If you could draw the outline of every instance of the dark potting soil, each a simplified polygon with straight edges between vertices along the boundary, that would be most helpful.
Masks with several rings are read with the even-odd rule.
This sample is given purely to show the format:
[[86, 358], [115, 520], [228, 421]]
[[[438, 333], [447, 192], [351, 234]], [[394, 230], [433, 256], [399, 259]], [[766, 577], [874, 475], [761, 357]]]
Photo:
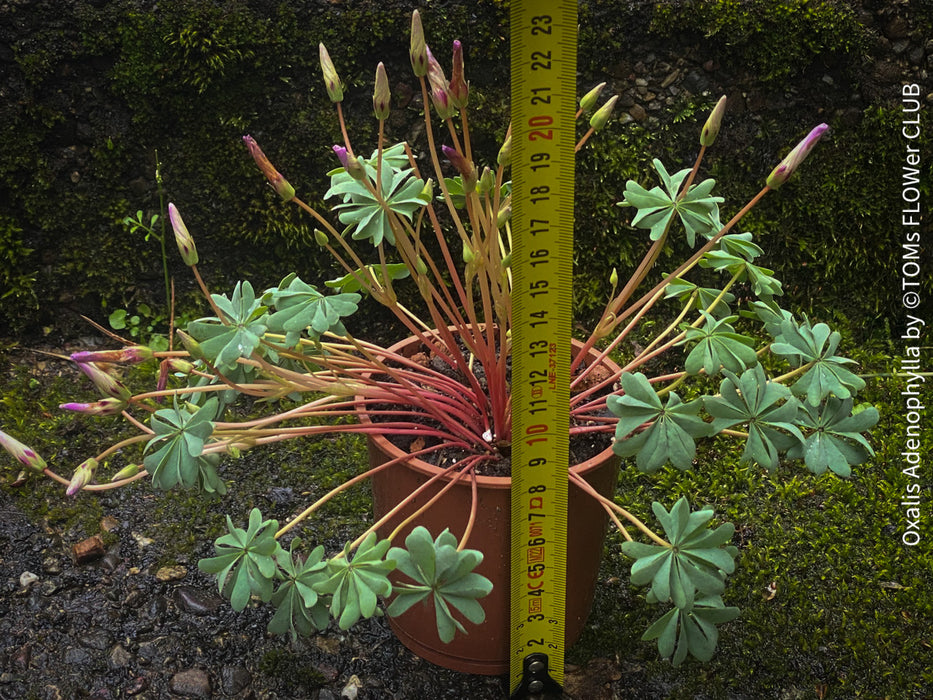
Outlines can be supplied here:
[[[459, 462], [471, 455], [482, 454], [489, 456], [476, 466], [477, 476], [511, 477], [511, 445], [477, 445], [474, 452], [452, 447], [442, 448], [421, 457], [425, 461], [437, 467], [446, 467]], [[569, 464], [580, 464], [597, 455], [611, 445], [612, 432], [586, 432], [571, 434], [569, 445]], [[441, 358], [430, 352], [425, 346], [408, 357], [412, 360], [464, 385], [464, 395], [469, 395], [471, 390], [464, 376]], [[396, 447], [403, 452], [413, 452], [441, 443], [437, 438], [387, 432], [383, 435]], [[473, 364], [473, 372], [479, 386], [485, 391], [487, 387], [487, 378], [482, 365], [478, 362]], [[422, 418], [405, 418], [414, 423], [433, 428], [441, 427], [428, 415], [424, 413]], [[587, 386], [591, 386], [609, 375], [607, 371], [597, 369]], [[390, 416], [372, 416], [373, 422], [387, 422], [394, 419]], [[600, 398], [611, 393], [611, 386], [595, 394], [594, 398]], [[587, 423], [571, 417], [571, 427], [581, 427]], [[392, 406], [387, 403], [373, 407], [377, 410], [391, 410]], [[511, 361], [507, 366], [507, 379], [511, 381]], [[599, 416], [604, 417], [612, 415], [605, 409]], [[460, 348], [462, 352], [467, 353], [461, 342]]]

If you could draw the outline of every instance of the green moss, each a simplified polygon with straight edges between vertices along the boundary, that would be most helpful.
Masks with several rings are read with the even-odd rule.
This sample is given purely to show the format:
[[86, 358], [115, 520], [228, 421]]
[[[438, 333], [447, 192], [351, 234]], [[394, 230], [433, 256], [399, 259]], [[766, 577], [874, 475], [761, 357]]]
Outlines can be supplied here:
[[262, 657], [259, 663], [259, 668], [263, 673], [280, 678], [286, 690], [293, 692], [301, 690], [307, 691], [324, 685], [326, 680], [321, 673], [316, 670], [299, 655], [284, 649], [273, 649], [266, 652]]
[[869, 45], [868, 31], [860, 22], [851, 4], [835, 0], [688, 0], [684, 2], [662, 2], [657, 4], [652, 29], [665, 36], [673, 36], [686, 31], [702, 35], [708, 44], [713, 44], [722, 50], [724, 57], [752, 66], [764, 82], [783, 80], [800, 75], [818, 59], [837, 58], [865, 53]]

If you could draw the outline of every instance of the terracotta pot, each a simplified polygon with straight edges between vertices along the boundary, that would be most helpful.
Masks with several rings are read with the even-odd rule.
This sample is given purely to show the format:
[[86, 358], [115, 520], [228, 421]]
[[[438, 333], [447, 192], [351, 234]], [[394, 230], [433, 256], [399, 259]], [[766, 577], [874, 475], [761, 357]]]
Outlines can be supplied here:
[[[477, 571], [491, 580], [494, 586], [492, 592], [480, 601], [486, 613], [485, 623], [478, 626], [463, 620], [468, 635], [458, 633], [451, 643], [442, 643], [437, 634], [433, 605], [417, 605], [399, 617], [388, 619], [401, 642], [419, 656], [433, 663], [462, 672], [490, 675], [504, 674], [509, 671], [510, 595], [510, 478], [479, 476], [478, 481], [479, 512], [467, 546], [482, 551], [485, 557]], [[566, 643], [568, 648], [581, 634], [592, 604], [608, 521], [605, 510], [571, 483], [568, 502], [568, 530], [566, 628]], [[410, 459], [379, 472], [372, 480], [375, 517], [380, 518], [438, 472], [438, 468], [419, 459]], [[415, 525], [423, 525], [436, 538], [446, 527], [460, 540], [469, 518], [472, 500], [470, 480], [466, 479], [453, 487], [396, 540], [400, 544]], [[597, 456], [571, 468], [603, 495], [610, 496], [615, 485], [619, 462], [610, 447]], [[400, 456], [403, 452], [382, 435], [371, 435], [369, 441], [371, 466], [377, 466]], [[380, 530], [380, 536], [387, 536], [402, 519], [429, 500], [447, 483], [440, 479], [435, 487], [414, 501], [410, 508]], [[413, 338], [393, 346], [390, 350], [406, 353], [406, 343], [413, 353], [418, 349]]]

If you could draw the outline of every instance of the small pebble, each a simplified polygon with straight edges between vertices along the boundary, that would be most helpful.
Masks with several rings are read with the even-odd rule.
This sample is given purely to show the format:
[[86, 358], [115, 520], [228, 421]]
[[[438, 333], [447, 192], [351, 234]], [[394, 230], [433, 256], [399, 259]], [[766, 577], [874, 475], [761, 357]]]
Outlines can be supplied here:
[[183, 611], [191, 613], [195, 615], [207, 615], [216, 611], [223, 602], [222, 598], [197, 588], [189, 586], [180, 586], [174, 590], [173, 599], [177, 607]]
[[39, 575], [29, 571], [25, 571], [20, 575], [19, 580], [20, 586], [23, 588], [27, 588], [39, 580]]
[[175, 674], [170, 681], [170, 688], [171, 692], [188, 697], [210, 697], [212, 692], [210, 680], [208, 674], [201, 669], [193, 668]]
[[187, 574], [187, 568], [183, 566], [167, 566], [165, 567], [161, 567], [156, 573], [157, 580], [165, 582], [183, 579]]

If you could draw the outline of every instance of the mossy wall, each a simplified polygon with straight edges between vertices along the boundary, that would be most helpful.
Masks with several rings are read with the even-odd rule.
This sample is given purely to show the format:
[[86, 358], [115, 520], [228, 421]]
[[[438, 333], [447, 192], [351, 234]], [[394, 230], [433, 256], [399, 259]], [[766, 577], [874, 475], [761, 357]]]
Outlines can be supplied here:
[[[457, 36], [465, 41], [472, 92], [471, 122], [483, 160], [492, 161], [508, 120], [508, 3], [495, 0], [447, 3], [362, 1], [288, 3], [269, 0], [176, 1], [154, 13], [140, 0], [68, 3], [37, 0], [0, 9], [0, 60], [5, 70], [0, 120], [5, 146], [0, 155], [0, 261], [0, 323], [19, 333], [50, 326], [68, 336], [78, 329], [63, 308], [103, 320], [112, 309], [143, 303], [164, 309], [160, 260], [154, 244], [128, 232], [120, 220], [139, 209], [151, 214], [159, 209], [153, 172], [158, 151], [166, 197], [178, 205], [198, 243], [203, 271], [218, 292], [245, 275], [262, 288], [295, 268], [310, 279], [327, 279], [334, 270], [307, 245], [313, 224], [293, 207], [282, 207], [248, 158], [239, 137], [251, 132], [308, 202], [320, 201], [340, 131], [320, 78], [316, 45], [325, 42], [348, 89], [345, 107], [353, 140], [363, 152], [375, 141], [370, 99], [374, 63], [383, 59], [389, 71], [395, 107], [388, 127], [390, 138], [419, 143], [420, 100], [407, 62], [409, 11], [420, 6], [431, 45], [445, 47]], [[705, 113], [723, 91], [731, 98], [725, 126], [706, 167], [721, 184], [730, 214], [753, 192], [780, 157], [814, 124], [826, 120], [834, 128], [797, 180], [762, 205], [745, 227], [762, 235], [770, 263], [803, 305], [825, 318], [842, 306], [855, 325], [873, 332], [883, 329], [876, 320], [894, 312], [897, 271], [900, 170], [904, 156], [898, 90], [917, 70], [883, 35], [893, 15], [878, 2], [687, 0], [680, 2], [580, 2], [580, 90], [603, 80], [632, 102], [579, 157], [577, 249], [577, 297], [583, 323], [603, 305], [602, 291], [613, 266], [626, 270], [645, 243], [627, 227], [627, 213], [615, 207], [627, 178], [648, 180], [654, 155], [674, 169], [692, 163]], [[642, 77], [652, 90], [665, 65], [676, 71], [677, 96], [642, 120], [633, 82]], [[173, 272], [182, 309], [195, 297], [193, 281], [172, 250]], [[930, 35], [930, 18], [919, 12], [909, 15], [907, 40]], [[446, 47], [436, 52], [447, 63]]]

